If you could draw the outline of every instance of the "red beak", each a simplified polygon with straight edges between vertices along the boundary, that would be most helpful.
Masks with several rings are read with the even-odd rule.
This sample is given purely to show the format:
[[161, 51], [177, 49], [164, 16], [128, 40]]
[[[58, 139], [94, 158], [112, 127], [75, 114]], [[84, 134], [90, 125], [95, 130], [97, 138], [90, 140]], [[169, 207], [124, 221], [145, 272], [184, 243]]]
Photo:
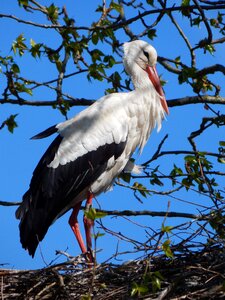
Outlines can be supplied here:
[[164, 92], [163, 92], [159, 77], [155, 66], [147, 66], [146, 71], [148, 73], [149, 79], [150, 79], [152, 83], [155, 88], [155, 89], [160, 96], [161, 104], [164, 110], [168, 115], [169, 113], [169, 111], [167, 103], [165, 97]]

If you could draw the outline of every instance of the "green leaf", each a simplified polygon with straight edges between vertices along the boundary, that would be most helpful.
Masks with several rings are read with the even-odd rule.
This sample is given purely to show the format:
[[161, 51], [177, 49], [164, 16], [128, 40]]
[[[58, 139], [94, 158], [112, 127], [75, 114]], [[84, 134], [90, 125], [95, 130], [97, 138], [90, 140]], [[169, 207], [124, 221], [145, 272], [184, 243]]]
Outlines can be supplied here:
[[97, 233], [93, 235], [94, 239], [96, 239], [105, 235], [105, 233], [103, 233], [97, 232]]
[[103, 61], [109, 65], [107, 66], [111, 68], [115, 63], [116, 63], [114, 57], [110, 55], [107, 55], [105, 56]]
[[178, 67], [181, 59], [181, 56], [179, 56], [175, 58], [175, 62], [177, 63], [175, 63], [176, 67]]
[[171, 249], [170, 246], [171, 241], [170, 240], [166, 240], [162, 245], [162, 249], [167, 257], [169, 258], [173, 258], [173, 254]]
[[211, 226], [217, 233], [221, 239], [224, 239], [225, 237], [225, 216], [219, 211], [212, 211], [210, 217], [210, 219], [209, 223]]
[[190, 0], [182, 0], [181, 7], [182, 7], [181, 11], [183, 15], [189, 17], [191, 13], [191, 11], [189, 7], [190, 3]]
[[81, 296], [81, 300], [91, 300], [92, 298], [90, 294], [88, 293], [87, 295], [83, 295]]
[[110, 79], [112, 82], [113, 87], [117, 90], [118, 87], [120, 87], [121, 77], [120, 75], [117, 71], [115, 72], [110, 75]]
[[97, 80], [102, 81], [103, 81], [103, 76], [105, 76], [104, 66], [103, 64], [99, 64], [93, 63], [93, 64], [89, 66], [89, 71], [88, 78], [90, 81], [91, 77]]
[[158, 277], [154, 277], [154, 279], [152, 279], [152, 289], [154, 293], [159, 290], [160, 290], [161, 286], [161, 281]]
[[93, 32], [92, 37], [92, 42], [94, 45], [98, 45], [97, 44], [99, 40], [99, 34], [98, 34], [95, 32]]
[[110, 4], [110, 8], [113, 9], [114, 9], [119, 13], [123, 12], [122, 11], [122, 9], [121, 5], [112, 1]]
[[213, 55], [215, 51], [215, 47], [212, 45], [207, 45], [203, 47], [205, 48], [204, 49], [210, 53], [212, 55]]
[[36, 56], [40, 57], [41, 51], [40, 53], [40, 48], [41, 48], [43, 44], [39, 43], [38, 44], [32, 39], [30, 39], [30, 41], [31, 47], [30, 52], [33, 57], [38, 57]]
[[149, 39], [153, 40], [155, 36], [156, 38], [157, 34], [156, 36], [156, 30], [155, 29], [151, 29], [147, 31], [149, 32], [147, 34]]
[[140, 285], [135, 282], [132, 283], [131, 295], [132, 297], [136, 295], [139, 296], [145, 295], [148, 291], [149, 290], [147, 285], [144, 285], [140, 284]]
[[103, 52], [98, 49], [95, 49], [90, 52], [92, 60], [95, 64], [96, 61], [101, 61], [101, 57], [104, 56]]
[[158, 179], [157, 175], [153, 175], [153, 179], [150, 180], [150, 182], [152, 185], [156, 185], [155, 184], [159, 186], [163, 186], [164, 185], [163, 182]]
[[93, 208], [91, 207], [89, 210], [84, 212], [85, 216], [89, 219], [93, 221], [99, 218], [102, 218], [106, 216], [107, 214], [103, 212], [99, 212], [98, 210], [98, 212]]
[[28, 5], [28, 1], [30, 0], [18, 0], [19, 7], [20, 6], [27, 6]]
[[183, 173], [182, 169], [178, 167], [174, 164], [173, 168], [174, 167], [170, 173], [170, 178], [171, 176], [173, 187], [176, 183], [177, 185], [177, 182], [176, 177], [180, 175], [183, 175]]
[[32, 96], [33, 93], [31, 89], [27, 88], [26, 85], [27, 83], [26, 82], [24, 83], [16, 82], [15, 81], [14, 86], [18, 92], [24, 92]]
[[219, 12], [218, 11], [217, 19], [219, 23], [222, 23], [223, 22], [223, 18], [224, 14], [222, 14]]
[[182, 0], [181, 6], [189, 6], [190, 4], [190, 0]]
[[20, 73], [20, 70], [18, 65], [14, 63], [11, 65], [11, 71], [14, 73]]
[[146, 198], [148, 196], [146, 195], [150, 195], [150, 193], [145, 186], [140, 183], [136, 182], [133, 184], [133, 188], [138, 192], [144, 197]]
[[12, 115], [4, 122], [8, 129], [10, 133], [13, 133], [15, 128], [18, 127], [16, 120], [15, 122], [15, 118], [16, 118], [18, 114], [13, 114], [15, 115]]
[[27, 47], [25, 43], [23, 42], [27, 39], [25, 39], [23, 34], [20, 34], [17, 38], [12, 44], [11, 50], [12, 49], [15, 55], [16, 55], [16, 54], [18, 50], [19, 55], [21, 56], [23, 55], [25, 50], [27, 50]]
[[30, 50], [31, 54], [34, 58], [38, 56], [40, 59], [40, 50], [41, 44], [37, 44], [36, 46], [31, 48]]
[[196, 72], [196, 68], [192, 67], [191, 68], [187, 67], [183, 67], [183, 70], [182, 68], [181, 72], [178, 77], [179, 83], [181, 84], [188, 81], [189, 78], [195, 78]]
[[198, 28], [200, 24], [202, 21], [202, 19], [199, 15], [197, 18], [193, 18], [192, 20], [192, 24], [198, 26]]
[[220, 27], [219, 26], [219, 24], [218, 19], [213, 18], [211, 19], [210, 20], [210, 25], [216, 28]]
[[36, 43], [31, 37], [30, 42], [30, 44], [33, 48], [36, 44]]
[[219, 144], [221, 146], [225, 146], [225, 141], [220, 141]]
[[162, 225], [161, 230], [163, 233], [171, 233], [171, 232], [173, 228], [173, 226], [166, 226]]
[[146, 0], [147, 4], [152, 5], [150, 6], [154, 6], [154, 0]]
[[120, 178], [126, 182], [126, 183], [130, 183], [131, 177], [131, 173], [126, 172], [122, 172], [119, 176], [119, 178]]
[[54, 23], [56, 22], [58, 18], [58, 14], [59, 8], [57, 7], [53, 4], [52, 4], [48, 7], [46, 7], [46, 11], [47, 9], [49, 19]]
[[146, 284], [146, 285], [150, 283], [151, 283], [153, 293], [157, 292], [161, 287], [161, 284], [164, 279], [160, 272], [158, 271], [154, 271], [156, 272], [151, 272], [144, 275], [144, 281]]

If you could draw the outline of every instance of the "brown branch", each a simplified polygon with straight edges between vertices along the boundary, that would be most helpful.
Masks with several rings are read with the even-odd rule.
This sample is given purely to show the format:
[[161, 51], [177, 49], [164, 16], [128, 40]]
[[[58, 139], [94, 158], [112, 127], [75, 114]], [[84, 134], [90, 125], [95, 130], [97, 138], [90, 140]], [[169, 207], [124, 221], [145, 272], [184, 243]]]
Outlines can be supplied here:
[[225, 105], [225, 97], [205, 95], [200, 97], [198, 96], [189, 96], [182, 98], [178, 98], [169, 100], [168, 102], [168, 106], [170, 107], [174, 107], [191, 104], [199, 104], [203, 103], [203, 104], [207, 103], [214, 104], [220, 104]]
[[221, 37], [223, 38], [216, 39], [211, 42], [211, 44], [225, 43], [223, 42], [225, 42], [225, 37]]
[[216, 72], [220, 72], [224, 74], [225, 76], [225, 66], [220, 64], [216, 64], [208, 67], [206, 67], [196, 72], [195, 76], [196, 78], [209, 74], [214, 74]]
[[[21, 104], [21, 101], [14, 99], [0, 99], [0, 104], [11, 104], [25, 106], [54, 106], [59, 104], [57, 100], [35, 100], [36, 101], [23, 100]], [[92, 99], [79, 98], [75, 98], [73, 99], [67, 100], [63, 100], [70, 106], [88, 106], [94, 103], [96, 101]]]
[[[167, 101], [169, 107], [175, 107], [184, 105], [197, 104], [207, 104], [205, 103], [212, 104], [219, 104], [224, 105], [225, 103], [225, 97], [205, 95], [200, 97], [198, 96], [189, 96], [182, 98], [171, 99]], [[20, 100], [14, 99], [6, 99], [0, 98], [0, 104], [8, 104], [26, 106], [53, 106], [58, 105], [58, 101], [54, 100], [37, 100], [31, 101], [23, 99], [22, 103]], [[75, 98], [68, 100], [64, 100], [64, 102], [68, 104], [70, 107], [77, 106], [88, 106], [94, 103], [96, 100], [92, 99], [80, 98]]]
[[144, 216], [159, 217], [163, 217], [180, 218], [186, 218], [200, 220], [208, 220], [209, 218], [209, 216], [205, 215], [199, 215], [187, 213], [179, 212], [157, 211], [141, 210], [143, 211], [124, 210], [120, 211], [116, 210], [106, 210], [96, 209], [96, 212], [102, 212], [106, 214], [108, 216], [114, 215], [115, 216]]
[[204, 40], [200, 41], [199, 44], [200, 46], [203, 42], [203, 44], [211, 44], [213, 35], [212, 36], [212, 31], [210, 26], [206, 17], [203, 9], [200, 5], [197, 0], [193, 0], [193, 1], [195, 4], [202, 18], [203, 23], [204, 22], [206, 29], [208, 33], [208, 37]]
[[171, 12], [168, 14], [171, 20], [171, 21], [177, 29], [180, 35], [183, 39], [186, 45], [190, 52], [191, 58], [191, 62], [192, 62], [191, 64], [193, 68], [196, 64], [196, 59], [195, 54], [193, 50], [193, 47], [192, 47], [190, 42], [182, 29], [173, 16]]
[[[200, 152], [193, 151], [180, 150], [176, 150], [174, 151], [163, 151], [157, 154], [157, 156], [155, 155], [149, 160], [144, 163], [143, 165], [145, 166], [149, 164], [153, 161], [159, 158], [160, 157], [167, 155], [198, 155], [199, 153]], [[204, 155], [209, 156], [215, 157], [218, 158], [225, 158], [225, 155], [223, 154], [216, 153], [204, 151], [201, 151], [201, 153], [204, 153]]]
[[[179, 75], [181, 72], [181, 70], [176, 67], [174, 67], [170, 64], [167, 62], [172, 62], [174, 64], [178, 63], [174, 60], [173, 60], [159, 56], [158, 57], [158, 62], [168, 71], [172, 73], [177, 74]], [[181, 65], [186, 67], [188, 67], [182, 64]]]
[[[128, 25], [137, 21], [144, 17], [149, 15], [161, 13], [163, 10], [165, 13], [170, 12], [175, 12], [175, 11], [179, 12], [181, 11], [183, 7], [181, 6], [171, 6], [173, 7], [168, 7], [164, 9], [155, 9], [143, 12], [132, 18], [128, 19], [125, 21], [117, 22], [109, 25], [99, 26], [89, 26], [91, 27], [85, 26], [73, 26], [57, 25], [53, 24], [49, 25], [36, 23], [31, 21], [26, 21], [17, 17], [13, 15], [5, 14], [0, 14], [0, 18], [8, 18], [17, 21], [17, 22], [33, 26], [38, 27], [45, 29], [65, 29], [72, 28], [76, 30], [80, 30], [93, 31], [97, 28], [101, 30], [108, 29], [113, 29], [115, 30], [120, 29], [124, 26]], [[225, 9], [225, 4], [219, 4], [215, 6], [207, 5], [200, 5], [201, 10], [214, 10]], [[196, 5], [191, 5], [187, 7], [191, 10], [198, 8]]]
[[202, 119], [202, 123], [200, 124], [200, 128], [197, 130], [191, 133], [189, 137], [187, 138], [191, 140], [200, 135], [204, 130], [213, 125], [222, 126], [224, 126], [225, 124], [225, 115], [221, 115], [216, 117], [210, 118], [204, 118]]
[[[164, 143], [168, 137], [168, 135], [167, 133], [160, 143], [157, 149], [153, 155], [151, 159], [151, 160], [155, 160], [158, 156], [160, 153], [162, 147]], [[148, 160], [147, 162], [142, 164], [142, 166], [145, 166], [149, 164]]]

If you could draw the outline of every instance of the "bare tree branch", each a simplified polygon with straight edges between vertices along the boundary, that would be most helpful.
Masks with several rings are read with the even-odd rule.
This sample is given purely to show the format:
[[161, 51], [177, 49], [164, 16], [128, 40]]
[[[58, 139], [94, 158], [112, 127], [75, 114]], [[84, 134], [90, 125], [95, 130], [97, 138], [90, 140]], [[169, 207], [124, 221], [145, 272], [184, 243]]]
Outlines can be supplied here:
[[[225, 103], [225, 99], [224, 97], [216, 96], [205, 95], [200, 97], [198, 96], [189, 96], [182, 98], [171, 99], [167, 100], [169, 108], [170, 107], [174, 107], [186, 105], [197, 104], [219, 104], [224, 105]], [[0, 98], [0, 104], [8, 104], [26, 106], [53, 106], [58, 105], [58, 101], [56, 100], [24, 100], [24, 98], [22, 102], [16, 99], [6, 99]], [[62, 100], [69, 105], [68, 106], [72, 107], [75, 106], [88, 106], [94, 103], [96, 100], [92, 99], [78, 98], [68, 100], [66, 99]]]

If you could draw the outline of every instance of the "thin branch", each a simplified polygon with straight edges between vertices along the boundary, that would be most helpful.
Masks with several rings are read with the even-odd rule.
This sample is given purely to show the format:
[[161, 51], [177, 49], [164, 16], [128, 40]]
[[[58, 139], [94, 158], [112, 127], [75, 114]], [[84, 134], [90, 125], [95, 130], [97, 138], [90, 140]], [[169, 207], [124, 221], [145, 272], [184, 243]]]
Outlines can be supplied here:
[[125, 210], [121, 211], [115, 210], [106, 210], [96, 209], [96, 212], [102, 212], [106, 214], [108, 216], [114, 215], [115, 216], [144, 216], [159, 217], [163, 217], [180, 218], [186, 218], [200, 220], [207, 220], [210, 218], [206, 215], [199, 215], [188, 213], [179, 212], [157, 211], [142, 210], [142, 211]]
[[[134, 34], [128, 25], [125, 25], [121, 28], [123, 28], [125, 32], [130, 38], [132, 40], [136, 39], [136, 35], [134, 35]], [[119, 5], [120, 3], [121, 9], [120, 14], [121, 20], [125, 23], [127, 22], [124, 10], [123, 3], [121, 0], [118, 0]]]
[[[152, 157], [151, 160], [153, 160], [157, 158], [158, 157], [162, 147], [164, 143], [168, 137], [168, 135], [167, 133], [160, 143], [156, 151]], [[149, 164], [148, 160], [147, 163], [146, 161], [143, 165], [142, 163], [142, 166], [145, 166]]]
[[204, 10], [202, 9], [201, 4], [200, 6], [197, 0], [193, 0], [193, 1], [195, 4], [200, 13], [200, 14], [205, 25], [206, 29], [208, 33], [208, 37], [204, 40], [199, 42], [199, 46], [200, 45], [202, 41], [203, 42], [206, 44], [211, 44], [212, 40], [213, 37], [211, 28], [206, 17], [205, 16]]
[[[160, 157], [167, 155], [195, 155], [199, 154], [199, 152], [193, 151], [179, 150], [175, 150], [177, 151], [163, 151], [157, 154], [157, 156], [154, 155], [150, 160], [146, 161], [143, 165], [145, 166], [149, 164], [153, 161], [159, 158]], [[210, 156], [218, 158], [225, 158], [225, 155], [217, 153], [210, 152], [204, 151], [202, 151], [200, 152], [205, 154], [203, 155]]]
[[199, 104], [203, 103], [203, 104], [207, 103], [214, 104], [218, 104], [225, 105], [225, 97], [206, 95], [204, 95], [200, 97], [198, 96], [189, 96], [182, 98], [178, 98], [169, 100], [168, 102], [168, 106], [170, 107], [174, 107], [186, 105], [191, 104]]
[[216, 72], [220, 72], [224, 74], [225, 76], [225, 66], [220, 64], [216, 64], [208, 67], [206, 67], [196, 72], [195, 76], [196, 78], [201, 77], [208, 74], [214, 74]]
[[[89, 26], [91, 27], [85, 26], [70, 26], [60, 25], [50, 24], [52, 25], [41, 24], [29, 21], [26, 21], [17, 17], [13, 15], [5, 14], [0, 14], [0, 18], [8, 18], [16, 21], [22, 23], [33, 26], [38, 27], [45, 29], [65, 29], [72, 28], [76, 30], [95, 31], [96, 29], [97, 28], [101, 30], [108, 29], [115, 29], [113, 30], [121, 29], [121, 27], [128, 25], [137, 21], [144, 17], [149, 15], [161, 13], [162, 9], [154, 9], [152, 10], [146, 11], [132, 18], [119, 22], [108, 25], [100, 26]], [[204, 10], [220, 10], [225, 9], [225, 4], [220, 4], [215, 6], [207, 5], [200, 5], [201, 9]], [[163, 9], [164, 13], [176, 11], [180, 12], [181, 11], [183, 7], [181, 6], [171, 6], [173, 7], [168, 7], [165, 9]], [[191, 10], [198, 8], [196, 5], [190, 5], [189, 8]]]
[[177, 29], [179, 33], [183, 39], [186, 45], [190, 52], [191, 58], [191, 64], [193, 68], [196, 64], [196, 59], [195, 54], [191, 45], [190, 42], [187, 37], [184, 33], [184, 32], [177, 22], [173, 16], [171, 12], [168, 14], [170, 18], [172, 23], [174, 24]]
[[206, 117], [202, 119], [202, 123], [200, 124], [200, 128], [197, 130], [191, 133], [189, 137], [188, 138], [189, 140], [193, 140], [193, 139], [201, 134], [204, 130], [213, 125], [220, 126], [224, 126], [225, 124], [225, 115], [221, 115], [216, 117], [210, 118], [206, 118]]
[[[31, 106], [53, 106], [58, 105], [58, 101], [56, 100], [33, 100], [35, 101], [23, 100], [22, 104], [19, 100], [11, 99], [0, 99], [0, 104], [8, 104]], [[94, 103], [96, 101], [92, 99], [78, 98], [73, 98], [75, 99], [65, 100], [64, 101], [66, 104], [67, 102], [70, 107], [75, 106], [88, 106]]]

